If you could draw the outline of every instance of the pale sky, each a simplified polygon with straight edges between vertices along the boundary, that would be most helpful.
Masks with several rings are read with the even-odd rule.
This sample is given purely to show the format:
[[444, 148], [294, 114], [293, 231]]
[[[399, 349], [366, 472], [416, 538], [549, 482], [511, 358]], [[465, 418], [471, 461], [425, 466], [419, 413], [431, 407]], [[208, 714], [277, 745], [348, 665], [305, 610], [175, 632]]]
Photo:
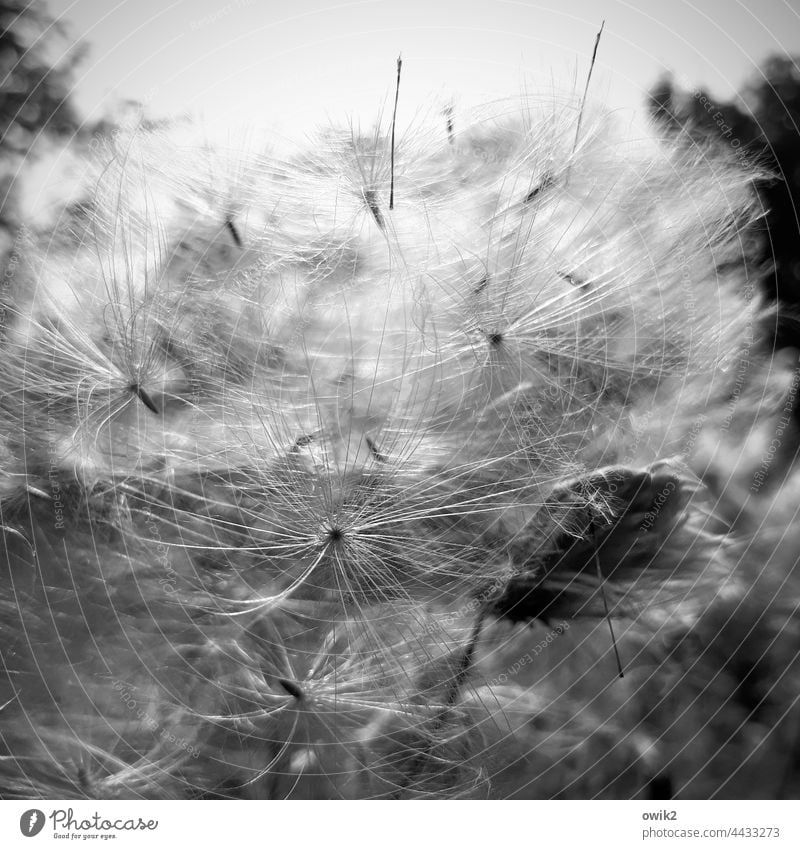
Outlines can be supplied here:
[[80, 72], [76, 93], [85, 110], [97, 110], [112, 97], [140, 99], [155, 116], [191, 112], [210, 125], [247, 122], [295, 135], [349, 115], [372, 116], [393, 97], [397, 53], [402, 52], [404, 62], [398, 123], [410, 122], [418, 112], [438, 108], [450, 101], [463, 105], [551, 85], [583, 87], [599, 22], [606, 20], [592, 83], [592, 94], [617, 106], [638, 106], [661, 70], [670, 70], [685, 87], [705, 86], [719, 97], [729, 97], [770, 53], [800, 53], [800, 0], [640, 0], [636, 3], [619, 0], [365, 0], [337, 3], [301, 0], [49, 0], [50, 11], [65, 18], [92, 49]]

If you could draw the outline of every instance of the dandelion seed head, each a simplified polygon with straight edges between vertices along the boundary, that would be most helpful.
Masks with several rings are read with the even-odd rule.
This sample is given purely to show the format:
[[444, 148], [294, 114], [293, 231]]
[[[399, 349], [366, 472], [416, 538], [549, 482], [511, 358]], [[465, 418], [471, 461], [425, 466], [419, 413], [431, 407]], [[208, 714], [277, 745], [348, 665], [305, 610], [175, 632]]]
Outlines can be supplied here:
[[[703, 439], [694, 422], [722, 408], [735, 387], [743, 335], [763, 312], [757, 296], [746, 296], [753, 179], [723, 155], [621, 134], [614, 115], [574, 97], [493, 105], [471, 117], [451, 114], [447, 139], [416, 130], [390, 141], [388, 123], [322, 132], [303, 154], [278, 156], [259, 148], [210, 146], [190, 127], [116, 134], [77, 167], [62, 221], [29, 235], [1, 343], [8, 366], [0, 377], [0, 511], [10, 580], [0, 592], [2, 647], [16, 666], [0, 679], [0, 707], [21, 767], [0, 760], [0, 790], [159, 796], [467, 797], [639, 792], [672, 749], [634, 713], [636, 673], [654, 653], [651, 627], [683, 629], [703, 620], [701, 602], [675, 601], [727, 578], [732, 599], [741, 588], [727, 558], [732, 543], [716, 525], [689, 462]], [[611, 693], [607, 662], [613, 650], [626, 660], [626, 679]]]

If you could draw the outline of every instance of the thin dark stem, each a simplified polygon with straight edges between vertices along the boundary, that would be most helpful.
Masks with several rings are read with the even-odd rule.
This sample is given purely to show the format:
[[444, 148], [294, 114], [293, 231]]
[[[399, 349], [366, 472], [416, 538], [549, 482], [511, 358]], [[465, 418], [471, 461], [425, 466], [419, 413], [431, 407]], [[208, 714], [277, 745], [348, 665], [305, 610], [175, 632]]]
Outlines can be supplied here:
[[446, 707], [437, 718], [435, 726], [438, 729], [446, 718], [449, 709], [455, 705], [461, 692], [462, 687], [471, 669], [474, 655], [483, 625], [484, 614], [482, 610], [478, 615], [469, 640], [459, 664], [445, 702]]
[[390, 191], [389, 209], [393, 211], [394, 205], [394, 174], [395, 152], [395, 138], [396, 118], [399, 96], [399, 91], [402, 63], [402, 58], [400, 54], [397, 60], [397, 74], [395, 100], [392, 120], [391, 139], [391, 150], [390, 154], [391, 158]]
[[624, 677], [620, 656], [618, 651], [616, 639], [610, 614], [604, 587], [604, 579], [601, 571], [599, 559], [596, 553], [594, 557], [596, 565], [597, 573], [600, 584], [599, 588], [603, 603], [606, 618], [612, 640], [613, 647], [620, 679]]
[[452, 709], [457, 703], [463, 686], [472, 668], [473, 660], [483, 626], [485, 611], [481, 609], [474, 625], [468, 642], [459, 661], [455, 674], [444, 698], [444, 705], [433, 720], [431, 728], [431, 737], [422, 749], [413, 757], [406, 776], [396, 795], [408, 788], [417, 772], [429, 756], [434, 745], [432, 735], [440, 730], [449, 717]]
[[603, 19], [600, 29], [597, 33], [589, 69], [581, 102], [573, 148], [573, 155], [577, 147], [579, 139], [583, 115], [593, 70], [595, 65], [599, 45], [605, 23]]

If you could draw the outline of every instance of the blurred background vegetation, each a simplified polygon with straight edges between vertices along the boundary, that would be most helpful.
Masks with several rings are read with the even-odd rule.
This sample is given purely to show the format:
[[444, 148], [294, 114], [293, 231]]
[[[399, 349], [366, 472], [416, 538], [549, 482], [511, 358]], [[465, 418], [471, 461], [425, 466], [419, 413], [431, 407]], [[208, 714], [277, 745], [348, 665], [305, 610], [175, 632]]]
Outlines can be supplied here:
[[764, 282], [768, 296], [781, 304], [774, 340], [778, 347], [800, 347], [800, 66], [800, 57], [773, 56], [764, 63], [758, 75], [744, 87], [735, 100], [716, 102], [705, 90], [687, 91], [678, 88], [669, 77], [664, 77], [652, 87], [649, 98], [649, 110], [652, 117], [665, 131], [692, 146], [717, 144], [732, 150], [743, 165], [762, 169], [765, 175], [756, 182], [766, 215], [760, 225], [762, 236], [759, 260], [769, 269]]
[[86, 48], [66, 49], [67, 34], [62, 26], [48, 15], [42, 5], [24, 0], [1, 0], [0, 5], [0, 73], [3, 85], [0, 91], [0, 128], [2, 152], [26, 153], [34, 144], [40, 133], [61, 137], [71, 137], [79, 130], [80, 122], [70, 98], [73, 72], [85, 55]]
[[6, 241], [19, 222], [18, 182], [27, 165], [53, 143], [65, 144], [81, 137], [82, 130], [80, 118], [70, 95], [75, 70], [86, 54], [86, 47], [71, 47], [68, 34], [61, 25], [50, 16], [42, 3], [25, 0], [0, 0], [0, 226]]

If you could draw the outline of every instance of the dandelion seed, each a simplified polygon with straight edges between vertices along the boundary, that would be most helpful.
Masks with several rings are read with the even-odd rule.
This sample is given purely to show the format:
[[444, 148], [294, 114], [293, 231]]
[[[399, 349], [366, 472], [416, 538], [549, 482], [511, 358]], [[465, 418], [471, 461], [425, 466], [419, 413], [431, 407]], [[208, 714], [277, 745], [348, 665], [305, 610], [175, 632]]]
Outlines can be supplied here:
[[365, 203], [372, 214], [378, 226], [381, 230], [386, 230], [386, 225], [379, 204], [376, 191], [372, 189], [362, 189], [362, 195]]
[[225, 221], [225, 225], [230, 233], [235, 245], [239, 248], [243, 247], [243, 243], [238, 231], [233, 222], [231, 218], [226, 217]]
[[298, 701], [304, 698], [303, 690], [296, 683], [283, 679], [278, 679], [278, 682], [288, 694]]
[[446, 121], [446, 129], [449, 142], [451, 146], [454, 144], [454, 127], [453, 112], [454, 112], [452, 104], [445, 107], [444, 114]]
[[541, 180], [538, 185], [527, 194], [524, 199], [524, 203], [530, 203], [538, 197], [543, 192], [551, 188], [555, 183], [555, 179], [552, 174], [547, 173]]
[[159, 414], [158, 409], [146, 391], [138, 384], [131, 384], [128, 388], [150, 411], [157, 415]]

